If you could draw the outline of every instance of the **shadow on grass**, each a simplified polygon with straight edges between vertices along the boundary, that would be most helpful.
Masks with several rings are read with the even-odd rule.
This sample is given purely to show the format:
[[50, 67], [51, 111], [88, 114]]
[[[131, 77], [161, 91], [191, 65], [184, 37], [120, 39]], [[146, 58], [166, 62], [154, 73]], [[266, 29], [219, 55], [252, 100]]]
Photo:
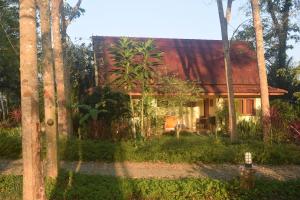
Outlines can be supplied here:
[[[120, 176], [120, 175], [125, 177], [130, 176], [123, 161], [118, 163], [114, 156], [117, 154], [118, 160], [125, 160], [124, 154], [125, 150], [121, 145], [115, 145], [114, 143], [106, 141], [82, 140], [80, 138], [75, 138], [63, 139], [60, 143], [60, 159], [64, 160], [61, 167], [65, 169], [61, 171], [56, 181], [52, 180], [48, 180], [47, 188], [47, 192], [50, 200], [58, 200], [62, 199], [67, 200], [74, 200], [78, 199], [82, 200], [103, 199], [129, 199], [130, 194], [124, 193], [124, 187], [128, 187], [133, 188], [130, 181], [124, 186], [124, 182], [114, 176]], [[99, 163], [87, 162], [92, 160]]]
[[10, 130], [0, 130], [0, 161], [1, 159], [0, 166], [0, 174], [4, 174], [12, 172], [14, 172], [17, 174], [22, 173], [18, 170], [13, 170], [20, 168], [20, 164], [22, 167], [22, 163], [17, 159], [20, 159], [22, 154], [21, 139], [20, 135], [14, 130], [8, 131]]

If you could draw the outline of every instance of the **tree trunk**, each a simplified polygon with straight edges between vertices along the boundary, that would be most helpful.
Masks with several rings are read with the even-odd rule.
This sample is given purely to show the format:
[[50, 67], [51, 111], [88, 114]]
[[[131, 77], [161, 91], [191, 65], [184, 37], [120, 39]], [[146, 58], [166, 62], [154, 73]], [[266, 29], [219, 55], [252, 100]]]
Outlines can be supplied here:
[[[217, 0], [219, 15], [222, 37], [224, 52], [224, 60], [225, 64], [226, 80], [228, 96], [228, 100], [229, 120], [229, 130], [231, 142], [233, 142], [237, 140], [236, 127], [236, 116], [234, 100], [233, 82], [232, 77], [232, 70], [230, 54], [230, 49], [228, 37], [228, 27], [227, 20], [225, 17], [223, 7], [222, 0]], [[227, 13], [227, 16], [229, 16], [229, 13]]]
[[6, 119], [5, 115], [6, 117], [5, 113], [4, 100], [4, 94], [3, 96], [1, 92], [0, 94], [0, 100], [1, 108], [2, 116], [2, 120], [5, 120]]
[[135, 115], [133, 101], [132, 97], [129, 93], [130, 101], [130, 106], [132, 115], [131, 122], [131, 126], [134, 139], [136, 139], [136, 133], [135, 118], [134, 120]]
[[55, 94], [54, 64], [54, 60], [52, 46], [51, 32], [50, 11], [50, 4], [48, 0], [39, 0], [38, 2], [40, 13], [41, 28], [42, 38], [42, 45], [43, 55], [42, 59], [44, 74], [43, 72], [44, 84], [44, 100], [45, 116], [45, 120], [47, 143], [47, 176], [52, 178], [56, 178], [58, 174], [57, 136], [58, 136], [57, 131], [56, 103]]
[[183, 105], [184, 104], [180, 103], [179, 108], [179, 123], [177, 123], [176, 128], [176, 138], [179, 139], [180, 137], [180, 133], [182, 129], [183, 121]]
[[144, 80], [141, 81], [143, 81], [142, 85], [142, 89], [141, 104], [141, 110], [140, 123], [141, 135], [144, 139], [145, 135], [144, 130], [144, 108], [145, 92], [145, 85]]
[[53, 41], [55, 68], [55, 72], [57, 92], [58, 122], [58, 133], [67, 136], [69, 136], [70, 132], [70, 125], [68, 119], [70, 117], [70, 113], [68, 111], [67, 104], [66, 98], [67, 94], [66, 90], [65, 73], [63, 58], [63, 53], [62, 38], [60, 30], [61, 30], [61, 9], [63, 1], [61, 0], [53, 0], [52, 3], [51, 16], [52, 14], [52, 23]]
[[23, 200], [40, 200], [45, 199], [45, 193], [42, 173], [40, 136], [39, 131], [40, 125], [39, 121], [38, 98], [38, 84], [37, 61], [36, 14], [36, 5], [34, 0], [20, 0], [20, 67], [21, 89], [21, 98], [22, 120], [22, 146], [23, 168]]
[[262, 119], [264, 139], [265, 142], [268, 142], [269, 138], [270, 126], [270, 114], [269, 95], [268, 88], [267, 75], [265, 62], [263, 40], [263, 33], [261, 21], [260, 17], [260, 13], [259, 0], [251, 0], [253, 17], [253, 23], [255, 31], [256, 37], [257, 60], [259, 75], [260, 85], [261, 99]]
[[[72, 91], [70, 78], [71, 70], [70, 59], [70, 55], [68, 55], [68, 50], [67, 52], [68, 47], [67, 40], [67, 25], [64, 7], [62, 4], [61, 13], [61, 19], [62, 25], [61, 23], [62, 37], [63, 56], [64, 60], [64, 77], [65, 83], [66, 97], [66, 103], [67, 105], [71, 105], [72, 104], [71, 97], [71, 91]], [[71, 106], [67, 106], [68, 112], [67, 111], [68, 116], [67, 117], [67, 121], [69, 129], [69, 135], [71, 135], [73, 134], [72, 117], [72, 110]]]

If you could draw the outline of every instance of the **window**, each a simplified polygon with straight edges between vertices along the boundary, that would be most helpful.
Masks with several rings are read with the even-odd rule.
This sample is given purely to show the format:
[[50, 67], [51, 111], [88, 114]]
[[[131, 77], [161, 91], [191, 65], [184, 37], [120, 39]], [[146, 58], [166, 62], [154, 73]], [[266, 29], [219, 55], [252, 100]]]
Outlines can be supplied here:
[[239, 99], [238, 102], [238, 112], [242, 115], [255, 115], [255, 100], [253, 99]]

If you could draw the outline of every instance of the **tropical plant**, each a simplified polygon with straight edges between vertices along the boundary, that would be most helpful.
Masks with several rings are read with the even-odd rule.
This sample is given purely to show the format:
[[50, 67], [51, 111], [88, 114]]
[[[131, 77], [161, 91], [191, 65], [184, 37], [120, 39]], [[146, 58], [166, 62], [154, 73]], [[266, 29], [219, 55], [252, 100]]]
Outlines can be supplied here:
[[98, 103], [93, 107], [89, 105], [77, 105], [76, 107], [85, 111], [82, 117], [80, 118], [79, 123], [80, 125], [84, 125], [86, 123], [91, 119], [95, 121], [99, 118], [98, 117], [99, 114], [108, 112], [108, 110], [104, 109], [103, 109], [105, 102], [101, 102], [99, 103]]
[[72, 104], [80, 104], [86, 96], [85, 90], [86, 91], [94, 86], [94, 60], [92, 46], [93, 45], [84, 43], [75, 44], [68, 40], [66, 52], [69, 56], [65, 59], [70, 67], [70, 71], [71, 95]]
[[255, 121], [253, 120], [241, 120], [243, 121], [239, 121], [237, 125], [237, 131], [239, 135], [240, 138], [244, 140], [261, 140], [263, 135], [262, 132], [260, 121], [260, 120]]
[[177, 110], [179, 118], [176, 128], [176, 137], [178, 138], [180, 137], [180, 133], [182, 129], [184, 111], [184, 107], [189, 103], [197, 101], [199, 96], [203, 91], [200, 86], [193, 82], [187, 81], [182, 80], [173, 75], [169, 75], [167, 76], [160, 76], [162, 77], [159, 81], [159, 86], [157, 89], [157, 91], [159, 95], [159, 100], [163, 102], [165, 102], [163, 106], [169, 109], [176, 110]]
[[[115, 130], [112, 130], [114, 122], [122, 123], [128, 120], [131, 116], [129, 106], [129, 100], [128, 95], [124, 94], [120, 92], [112, 91], [108, 86], [103, 88], [94, 88], [92, 92], [86, 96], [86, 97], [80, 104], [74, 107], [79, 109], [80, 116], [79, 123], [81, 128], [87, 128], [88, 130], [92, 129], [94, 133], [87, 133], [92, 137], [96, 138], [99, 137], [112, 138]], [[86, 126], [89, 125], [89, 127]]]
[[286, 101], [283, 101], [278, 99], [278, 100], [271, 101], [270, 116], [271, 128], [270, 137], [272, 142], [280, 143], [285, 142], [289, 142], [293, 141], [293, 136], [290, 132], [290, 125], [299, 121], [300, 117], [300, 109], [298, 105], [295, 105], [290, 103]]
[[[141, 98], [140, 125], [140, 129], [142, 137], [145, 137], [144, 122], [145, 124], [144, 116], [146, 112], [145, 111], [145, 101], [149, 92], [151, 92], [151, 84], [153, 87], [154, 77], [156, 73], [155, 72], [155, 68], [161, 64], [160, 61], [162, 57], [162, 52], [158, 51], [155, 46], [154, 41], [150, 39], [150, 40], [138, 42], [136, 49], [137, 51], [137, 77], [140, 83], [141, 87]], [[149, 102], [148, 105], [150, 105]]]
[[1, 15], [0, 20], [0, 96], [2, 95], [6, 97], [8, 105], [7, 106], [9, 111], [20, 104], [20, 92], [19, 55], [19, 28], [18, 1], [14, 0], [0, 0], [0, 11]]
[[136, 115], [134, 107], [134, 102], [133, 98], [131, 94], [137, 86], [137, 64], [133, 61], [136, 56], [136, 43], [131, 39], [123, 37], [117, 43], [112, 46], [111, 51], [112, 57], [114, 61], [114, 67], [111, 72], [116, 78], [113, 80], [112, 84], [118, 87], [123, 89], [129, 95], [130, 101], [131, 117], [132, 115], [131, 121], [131, 125], [133, 137], [136, 138], [136, 130], [135, 117]]

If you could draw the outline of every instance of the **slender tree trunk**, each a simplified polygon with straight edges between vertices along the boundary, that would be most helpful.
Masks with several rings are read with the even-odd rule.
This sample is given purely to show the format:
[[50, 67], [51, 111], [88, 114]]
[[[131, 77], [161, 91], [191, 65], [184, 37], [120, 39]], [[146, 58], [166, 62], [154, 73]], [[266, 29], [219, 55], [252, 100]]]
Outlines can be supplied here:
[[131, 126], [134, 139], [136, 139], [136, 129], [135, 122], [134, 118], [135, 114], [133, 102], [132, 96], [129, 94], [130, 100], [130, 106], [132, 115], [131, 122]]
[[4, 94], [3, 96], [0, 92], [0, 98], [1, 108], [2, 116], [2, 120], [5, 120], [6, 119], [5, 114], [4, 99]]
[[[62, 44], [63, 48], [64, 68], [64, 76], [66, 92], [66, 103], [67, 105], [71, 105], [72, 104], [71, 97], [71, 93], [72, 89], [71, 86], [70, 77], [71, 71], [70, 58], [68, 54], [67, 33], [67, 23], [66, 19], [64, 6], [62, 4], [61, 13], [61, 19], [62, 25], [61, 23], [62, 31]], [[67, 121], [69, 129], [69, 135], [71, 135], [73, 134], [72, 117], [72, 108], [71, 106], [67, 106], [68, 111], [67, 114]]]
[[257, 60], [257, 61], [259, 73], [260, 86], [261, 98], [261, 103], [263, 126], [264, 141], [267, 142], [269, 141], [270, 125], [270, 114], [269, 95], [268, 88], [267, 75], [265, 61], [264, 52], [263, 35], [263, 31], [260, 17], [260, 13], [259, 0], [251, 0], [253, 17], [253, 23], [255, 31], [256, 37]]
[[23, 168], [23, 200], [40, 200], [45, 199], [45, 195], [42, 171], [41, 156], [41, 150], [39, 129], [40, 123], [39, 124], [38, 95], [38, 84], [37, 61], [37, 47], [36, 24], [36, 5], [34, 0], [20, 0], [20, 67], [21, 89], [21, 98], [22, 120], [22, 146]]
[[142, 90], [141, 105], [141, 114], [140, 125], [141, 133], [142, 137], [145, 137], [144, 128], [144, 107], [145, 91], [145, 84], [143, 79], [142, 82], [143, 80], [142, 86]]
[[56, 104], [55, 93], [55, 88], [54, 65], [54, 59], [52, 45], [51, 33], [50, 10], [50, 4], [49, 0], [39, 0], [38, 2], [40, 13], [41, 26], [42, 40], [42, 45], [43, 55], [42, 59], [44, 74], [44, 96], [45, 118], [46, 131], [47, 143], [47, 176], [52, 178], [56, 178], [58, 174], [58, 170], [57, 139], [58, 135], [57, 130]]
[[[232, 70], [230, 54], [230, 49], [228, 37], [228, 27], [227, 20], [225, 17], [223, 7], [222, 0], [217, 0], [219, 14], [222, 37], [224, 52], [224, 57], [226, 76], [226, 80], [228, 96], [228, 100], [229, 118], [229, 130], [230, 134], [231, 142], [233, 142], [237, 140], [236, 127], [236, 117], [234, 99], [233, 83], [232, 74]], [[227, 12], [227, 16], [231, 16], [228, 14]]]
[[140, 124], [141, 133], [142, 137], [145, 137], [144, 130], [144, 95], [142, 95], [141, 104], [141, 118], [140, 121], [141, 119]]
[[68, 111], [66, 97], [67, 96], [65, 78], [65, 72], [63, 58], [63, 50], [61, 30], [61, 9], [63, 1], [61, 0], [53, 0], [52, 3], [51, 16], [52, 14], [52, 24], [53, 40], [54, 52], [55, 70], [56, 84], [57, 90], [58, 122], [58, 133], [67, 136], [70, 134], [70, 125], [68, 122], [68, 117], [70, 117], [70, 113]]
[[8, 101], [9, 97], [7, 93], [6, 98], [5, 104], [6, 108], [6, 116], [8, 117], [9, 116], [9, 112]]
[[180, 137], [180, 133], [182, 129], [183, 119], [183, 105], [184, 104], [180, 103], [179, 108], [179, 124], [177, 124], [176, 131], [176, 138], [179, 139]]

